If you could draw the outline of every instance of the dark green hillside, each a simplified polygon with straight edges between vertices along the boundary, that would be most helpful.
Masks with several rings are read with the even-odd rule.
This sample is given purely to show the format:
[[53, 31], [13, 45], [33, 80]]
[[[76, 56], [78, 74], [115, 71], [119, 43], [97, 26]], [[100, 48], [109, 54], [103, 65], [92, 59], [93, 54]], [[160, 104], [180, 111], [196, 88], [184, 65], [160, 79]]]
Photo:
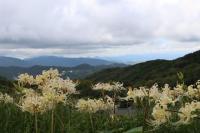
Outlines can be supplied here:
[[162, 60], [157, 60], [149, 61], [126, 67], [122, 68], [112, 68], [108, 69], [95, 73], [85, 78], [97, 82], [119, 81], [126, 83], [125, 84], [137, 86], [146, 85], [151, 85], [155, 83], [163, 84], [166, 83], [170, 83], [174, 85], [176, 84], [177, 80], [177, 72], [183, 72], [183, 73], [185, 77], [185, 81], [187, 84], [191, 84], [200, 79], [200, 51], [199, 51], [192, 53], [185, 56], [172, 61]]
[[13, 82], [6, 79], [7, 78], [1, 77], [0, 78], [0, 92], [9, 93], [12, 91], [13, 86]]

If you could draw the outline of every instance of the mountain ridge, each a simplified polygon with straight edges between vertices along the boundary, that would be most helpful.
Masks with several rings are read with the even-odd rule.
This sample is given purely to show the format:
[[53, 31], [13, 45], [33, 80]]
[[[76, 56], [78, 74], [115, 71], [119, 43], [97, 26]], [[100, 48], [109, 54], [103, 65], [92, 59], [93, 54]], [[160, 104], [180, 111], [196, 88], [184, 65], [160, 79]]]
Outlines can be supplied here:
[[115, 62], [108, 61], [103, 59], [91, 58], [71, 58], [55, 56], [42, 56], [30, 58], [25, 59], [21, 59], [12, 57], [0, 56], [0, 66], [5, 67], [13, 66], [22, 67], [29, 67], [38, 65], [43, 66], [55, 66], [72, 67], [77, 66], [83, 64], [88, 64], [93, 66], [104, 65], [109, 65], [115, 63]]
[[16, 79], [19, 74], [26, 73], [30, 74], [35, 76], [36, 75], [40, 74], [43, 70], [47, 70], [51, 68], [58, 69], [61, 73], [65, 72], [64, 73], [63, 77], [66, 78], [68, 77], [72, 79], [81, 79], [88, 75], [98, 71], [106, 68], [117, 67], [123, 67], [126, 65], [122, 64], [116, 64], [106, 65], [92, 66], [88, 64], [82, 64], [74, 67], [70, 67], [54, 66], [39, 66], [39, 65], [28, 67], [22, 67], [14, 66], [4, 67], [0, 66], [0, 77], [4, 77], [10, 80], [12, 80]]
[[179, 58], [172, 60], [160, 60], [162, 59], [148, 61], [134, 65], [132, 65], [122, 68], [109, 68], [95, 73], [86, 77], [85, 79], [90, 80], [94, 82], [101, 82], [118, 81], [123, 82], [128, 85], [140, 86], [147, 85], [145, 86], [150, 86], [154, 84], [155, 83], [161, 84], [162, 85], [166, 83], [170, 83], [173, 85], [177, 84], [178, 79], [177, 74], [178, 72], [182, 72], [184, 74], [185, 78], [185, 83], [187, 84], [191, 84], [197, 81], [200, 76], [200, 51], [196, 51], [196, 52], [191, 53]]

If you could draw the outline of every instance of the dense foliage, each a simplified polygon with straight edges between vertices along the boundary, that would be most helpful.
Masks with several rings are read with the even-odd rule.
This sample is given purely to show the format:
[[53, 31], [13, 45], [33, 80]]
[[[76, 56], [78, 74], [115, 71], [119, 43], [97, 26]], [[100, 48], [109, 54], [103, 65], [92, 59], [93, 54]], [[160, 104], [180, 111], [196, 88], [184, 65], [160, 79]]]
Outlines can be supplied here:
[[0, 92], [8, 93], [12, 93], [14, 91], [13, 89], [14, 85], [13, 87], [13, 82], [6, 79], [7, 78], [1, 77], [0, 78]]

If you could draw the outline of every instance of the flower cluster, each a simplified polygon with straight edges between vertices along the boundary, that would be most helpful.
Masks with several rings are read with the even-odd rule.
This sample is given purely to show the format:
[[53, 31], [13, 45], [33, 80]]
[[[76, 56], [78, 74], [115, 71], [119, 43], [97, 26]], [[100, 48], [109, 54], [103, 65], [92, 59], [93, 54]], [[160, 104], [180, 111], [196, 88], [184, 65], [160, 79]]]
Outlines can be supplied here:
[[34, 84], [35, 81], [34, 80], [33, 76], [26, 73], [24, 74], [20, 74], [18, 77], [18, 82], [23, 85], [29, 84], [30, 85]]
[[0, 102], [3, 103], [7, 104], [8, 103], [13, 103], [14, 102], [13, 97], [9, 96], [6, 92], [5, 94], [0, 93]]
[[[149, 88], [145, 87], [134, 88], [130, 87], [128, 89], [126, 100], [131, 100], [136, 103], [140, 103], [144, 109], [144, 112], [148, 110], [147, 115], [151, 111], [151, 115], [147, 121], [153, 126], [158, 127], [161, 125], [168, 123], [174, 125], [188, 124], [192, 122], [195, 118], [199, 116], [200, 106], [200, 80], [194, 85], [187, 86], [183, 84], [179, 84], [175, 87], [171, 87], [167, 84], [164, 85], [164, 87], [160, 87], [156, 84]], [[57, 69], [49, 69], [51, 70], [41, 72], [42, 74], [35, 76], [30, 75], [26, 73], [18, 76], [18, 81], [19, 85], [23, 88], [22, 95], [18, 105], [24, 111], [30, 112], [31, 114], [42, 113], [46, 112], [48, 110], [53, 110], [57, 104], [62, 103], [67, 104], [70, 98], [70, 95], [79, 93], [76, 90], [77, 83], [76, 83], [69, 79], [65, 79], [61, 78], [61, 75]], [[119, 97], [116, 95], [120, 92], [125, 89], [122, 83], [116, 82], [112, 82], [110, 83], [98, 83], [92, 87], [93, 90], [97, 90], [102, 92], [102, 98], [96, 99], [82, 99], [84, 98], [79, 99], [75, 106], [79, 111], [87, 112], [91, 113], [95, 113], [99, 111], [107, 111], [111, 113], [115, 114], [115, 105]], [[6, 94], [0, 93], [0, 102], [9, 103], [13, 103], [13, 98]], [[110, 97], [105, 95], [106, 90], [113, 93], [108, 93], [108, 95], [113, 95]], [[145, 112], [143, 116], [146, 116]]]
[[115, 82], [111, 83], [97, 83], [97, 84], [93, 86], [93, 90], [98, 90], [113, 91], [120, 91], [125, 89], [123, 86], [123, 84], [118, 82]]
[[46, 89], [52, 88], [58, 90], [59, 90], [66, 94], [73, 94], [78, 93], [75, 88], [77, 84], [72, 81], [73, 80], [67, 79], [65, 80], [59, 77], [60, 78], [56, 78], [52, 79], [45, 83], [43, 87], [41, 88]]
[[168, 122], [169, 118], [170, 118], [171, 114], [170, 112], [165, 109], [167, 109], [166, 106], [163, 106], [159, 104], [158, 105], [157, 103], [153, 109], [152, 116], [154, 120], [150, 120], [151, 124], [155, 126], [162, 124], [160, 123], [164, 123]]
[[19, 106], [21, 107], [22, 111], [32, 113], [30, 114], [42, 113], [46, 111], [45, 104], [46, 106], [45, 102], [44, 97], [43, 97], [35, 92], [27, 91], [29, 93], [27, 93], [22, 97], [20, 101], [20, 105]]
[[196, 111], [200, 109], [200, 102], [194, 101], [190, 102], [192, 103], [185, 103], [185, 105], [179, 109], [179, 112], [182, 112], [178, 114], [178, 115], [180, 119], [176, 124], [189, 124], [192, 120], [193, 118], [198, 117], [197, 113], [196, 115], [195, 112]]
[[[189, 124], [193, 119], [194, 118], [198, 116], [198, 110], [200, 110], [200, 99], [200, 81], [198, 81], [194, 87], [194, 85], [186, 86], [182, 84], [180, 84], [173, 88], [170, 88], [168, 84], [166, 84], [163, 88], [159, 88], [157, 84], [156, 84], [150, 88], [141, 87], [139, 88], [129, 88], [126, 99], [128, 100], [132, 99], [135, 102], [137, 102], [136, 98], [142, 101], [145, 98], [147, 98], [151, 104], [152, 102], [153, 104], [152, 115], [152, 119], [148, 121], [151, 122], [151, 125], [158, 126], [165, 123], [169, 122], [174, 123], [177, 125], [184, 124]], [[177, 122], [173, 122], [169, 119], [173, 116], [171, 115], [174, 114], [178, 116]], [[187, 100], [183, 100], [186, 96]]]
[[111, 98], [107, 96], [107, 100], [105, 101], [102, 99], [90, 99], [88, 98], [87, 100], [83, 99], [79, 99], [76, 105], [76, 108], [80, 111], [82, 111], [92, 113], [96, 113], [98, 111], [109, 111], [113, 109], [114, 102], [113, 102]]
[[37, 113], [42, 113], [46, 111], [46, 110], [50, 110], [54, 109], [57, 104], [60, 103], [64, 103], [67, 98], [66, 97], [72, 94], [73, 94], [77, 93], [76, 88], [75, 88], [77, 84], [71, 80], [67, 79], [65, 80], [61, 78], [59, 73], [57, 69], [51, 69], [47, 71], [43, 71], [41, 75], [37, 75], [36, 77], [31, 76], [33, 75], [23, 74], [19, 75], [18, 82], [23, 85], [33, 85], [38, 87], [33, 89], [32, 88], [26, 89], [28, 88], [24, 88], [23, 93], [23, 95], [20, 100], [19, 105], [23, 111], [26, 111], [32, 113], [32, 114]]

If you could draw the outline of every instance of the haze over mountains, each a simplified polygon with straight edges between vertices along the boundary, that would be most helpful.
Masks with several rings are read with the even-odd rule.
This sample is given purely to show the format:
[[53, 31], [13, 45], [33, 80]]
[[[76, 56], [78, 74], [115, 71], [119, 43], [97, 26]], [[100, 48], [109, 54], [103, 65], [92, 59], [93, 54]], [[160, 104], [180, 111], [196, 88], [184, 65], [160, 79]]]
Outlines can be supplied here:
[[51, 68], [53, 68], [57, 69], [61, 72], [65, 74], [62, 76], [66, 78], [69, 77], [73, 79], [80, 79], [95, 72], [99, 71], [106, 68], [119, 67], [123, 67], [127, 65], [123, 64], [122, 64], [109, 61], [101, 59], [89, 58], [68, 58], [52, 56], [40, 56], [42, 57], [38, 57], [26, 59], [21, 59], [9, 57], [0, 57], [0, 76], [13, 80], [14, 79], [20, 74], [24, 73], [28, 73], [34, 75], [40, 74], [43, 70], [47, 70]]
[[25, 59], [21, 59], [10, 57], [5, 57], [1, 56], [0, 59], [0, 66], [5, 67], [13, 66], [18, 67], [29, 67], [38, 65], [41, 66], [53, 66], [70, 67], [74, 67], [82, 64], [86, 64], [94, 66], [103, 65], [110, 65], [116, 62], [113, 62], [101, 59], [91, 58], [69, 58], [53, 56], [43, 56], [32, 58]]

